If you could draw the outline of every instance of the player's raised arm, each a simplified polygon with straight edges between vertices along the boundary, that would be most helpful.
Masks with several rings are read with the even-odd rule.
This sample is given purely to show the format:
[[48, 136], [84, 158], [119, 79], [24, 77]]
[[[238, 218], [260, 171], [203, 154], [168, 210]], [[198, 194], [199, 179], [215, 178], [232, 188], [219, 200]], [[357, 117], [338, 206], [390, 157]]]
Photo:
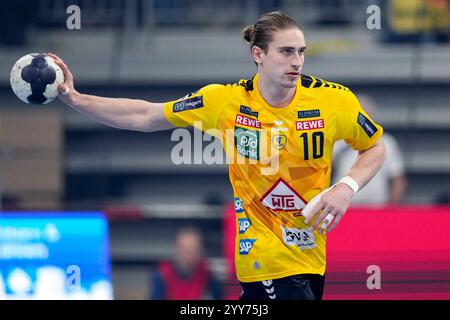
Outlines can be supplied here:
[[54, 54], [50, 53], [49, 54], [61, 68], [64, 72], [65, 80], [58, 88], [60, 100], [79, 112], [92, 118], [99, 122], [116, 128], [147, 132], [163, 130], [173, 128], [173, 125], [167, 121], [164, 112], [164, 103], [154, 103], [138, 99], [116, 98], [110, 98], [84, 94], [77, 92], [74, 87], [73, 75], [63, 60]]

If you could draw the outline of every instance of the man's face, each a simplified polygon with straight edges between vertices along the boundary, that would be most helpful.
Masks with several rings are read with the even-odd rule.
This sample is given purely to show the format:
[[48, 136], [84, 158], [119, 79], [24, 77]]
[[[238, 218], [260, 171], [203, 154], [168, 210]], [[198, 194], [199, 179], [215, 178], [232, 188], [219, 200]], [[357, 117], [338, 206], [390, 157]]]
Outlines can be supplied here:
[[198, 262], [202, 259], [202, 243], [201, 239], [198, 235], [191, 233], [186, 232], [178, 235], [176, 243], [176, 251], [177, 249], [176, 261], [178, 265], [183, 271], [190, 272], [196, 267]]
[[269, 43], [267, 53], [264, 53], [261, 49], [259, 53], [253, 49], [254, 60], [258, 63], [259, 68], [259, 72], [274, 83], [278, 84], [286, 88], [292, 88], [296, 86], [299, 77], [304, 63], [304, 52], [306, 48], [303, 32], [297, 28], [292, 28], [290, 29], [273, 31], [272, 37], [272, 41]]

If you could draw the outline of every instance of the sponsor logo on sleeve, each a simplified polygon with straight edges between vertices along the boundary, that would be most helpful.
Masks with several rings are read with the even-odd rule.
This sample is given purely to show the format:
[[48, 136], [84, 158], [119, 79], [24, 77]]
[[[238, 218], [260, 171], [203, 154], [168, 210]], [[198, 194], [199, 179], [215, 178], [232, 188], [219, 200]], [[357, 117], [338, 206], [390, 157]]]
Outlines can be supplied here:
[[316, 119], [318, 120], [313, 120], [297, 121], [296, 124], [296, 131], [311, 130], [324, 128], [324, 120], [322, 119]]
[[237, 114], [236, 116], [235, 123], [255, 128], [261, 128], [261, 123], [259, 120], [251, 118], [248, 117], [240, 114]]
[[203, 101], [203, 96], [197, 96], [199, 97], [195, 97], [180, 101], [173, 104], [173, 111], [174, 113], [179, 112], [196, 109], [201, 108], [204, 106]]
[[313, 109], [315, 110], [310, 110], [298, 111], [298, 118], [307, 118], [316, 117], [320, 117], [320, 110], [318, 109]]
[[240, 213], [244, 212], [243, 202], [240, 198], [236, 197], [234, 199], [235, 209], [235, 213]]
[[291, 246], [298, 246], [301, 250], [308, 249], [312, 249], [316, 247], [313, 231], [306, 229], [291, 228], [287, 228], [281, 225], [283, 236], [283, 240], [286, 245]]
[[235, 127], [234, 136], [234, 140], [236, 149], [239, 154], [247, 158], [256, 159], [254, 160], [259, 160], [260, 154], [260, 150], [259, 146], [260, 140], [260, 135], [259, 131], [247, 129], [239, 127]]
[[239, 218], [238, 220], [239, 232], [240, 234], [244, 234], [252, 224], [251, 225], [251, 221], [247, 218]]
[[242, 105], [240, 107], [240, 111], [241, 113], [256, 117], [257, 119], [258, 117], [258, 112], [255, 112], [250, 109], [252, 108]]
[[361, 113], [359, 111], [357, 121], [358, 123], [363, 129], [370, 138], [375, 134], [378, 130], [374, 124], [366, 117]]
[[254, 244], [257, 239], [241, 239], [240, 242], [239, 251], [240, 255], [247, 255], [251, 250]]

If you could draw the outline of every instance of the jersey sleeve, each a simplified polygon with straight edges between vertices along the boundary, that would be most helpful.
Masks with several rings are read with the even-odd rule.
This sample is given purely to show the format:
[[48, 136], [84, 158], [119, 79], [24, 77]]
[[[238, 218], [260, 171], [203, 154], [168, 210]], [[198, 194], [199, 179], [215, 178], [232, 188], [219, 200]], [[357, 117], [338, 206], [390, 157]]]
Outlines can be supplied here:
[[195, 92], [177, 100], [165, 103], [164, 108], [164, 113], [167, 120], [176, 127], [182, 127], [193, 126], [203, 131], [217, 128], [217, 124], [221, 111], [231, 99], [231, 90], [229, 85], [226, 86], [217, 84], [212, 84], [206, 86]]
[[383, 134], [383, 128], [378, 124], [373, 121], [363, 109], [355, 95], [350, 91], [346, 91], [343, 96], [342, 105], [339, 109], [338, 122], [339, 123], [338, 127], [337, 140], [343, 140], [355, 150], [364, 150], [373, 146]]

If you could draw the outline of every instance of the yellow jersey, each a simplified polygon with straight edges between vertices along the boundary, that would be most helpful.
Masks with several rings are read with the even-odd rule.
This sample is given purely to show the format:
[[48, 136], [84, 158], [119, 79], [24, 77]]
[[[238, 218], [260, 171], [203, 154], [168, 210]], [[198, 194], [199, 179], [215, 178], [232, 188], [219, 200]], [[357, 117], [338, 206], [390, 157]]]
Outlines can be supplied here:
[[194, 126], [221, 139], [229, 161], [229, 176], [234, 192], [236, 219], [235, 257], [237, 276], [241, 283], [275, 279], [306, 273], [324, 275], [326, 266], [326, 235], [311, 231], [300, 212], [313, 197], [329, 186], [332, 162], [332, 151], [335, 141], [343, 139], [355, 149], [362, 150], [370, 148], [382, 136], [383, 129], [365, 113], [354, 94], [346, 87], [311, 76], [303, 75], [299, 78], [294, 97], [288, 106], [281, 108], [274, 108], [265, 101], [258, 89], [258, 73], [250, 80], [241, 80], [237, 83], [227, 85], [211, 84], [179, 100], [169, 102], [164, 105], [164, 112], [168, 121], [177, 127]]

